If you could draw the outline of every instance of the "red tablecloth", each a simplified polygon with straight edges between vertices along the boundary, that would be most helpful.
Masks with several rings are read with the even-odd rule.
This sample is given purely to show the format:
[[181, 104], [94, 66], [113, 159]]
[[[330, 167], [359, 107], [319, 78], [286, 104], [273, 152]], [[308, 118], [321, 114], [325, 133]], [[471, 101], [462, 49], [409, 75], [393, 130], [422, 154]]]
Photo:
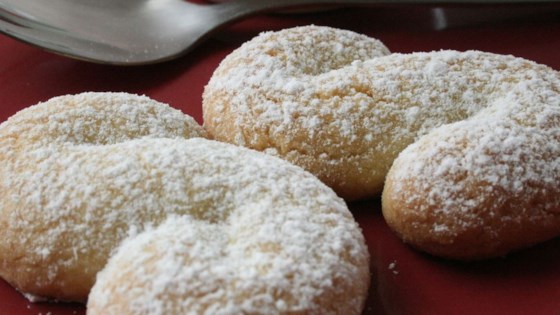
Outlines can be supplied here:
[[[68, 59], [27, 46], [5, 36], [0, 36], [0, 122], [25, 107], [58, 95], [88, 91], [122, 91], [144, 94], [180, 109], [201, 121], [201, 95], [204, 87], [220, 60], [242, 43], [262, 31], [309, 24], [326, 25], [353, 30], [379, 38], [394, 52], [404, 52], [446, 49], [468, 50], [475, 49], [525, 57], [560, 70], [560, 4], [547, 5], [511, 6], [449, 6], [442, 9], [427, 5], [407, 6], [375, 6], [364, 8], [330, 10], [308, 13], [268, 15], [249, 19], [224, 30], [183, 58], [163, 64], [130, 68], [99, 65]], [[379, 199], [350, 204], [351, 209], [364, 231], [371, 255], [372, 286], [364, 314], [560, 314], [560, 238], [511, 255], [506, 258], [474, 263], [461, 263], [442, 260], [417, 252], [405, 245], [390, 232], [380, 213]], [[84, 314], [86, 309], [82, 305], [69, 304], [30, 303], [0, 279], [0, 314]]]

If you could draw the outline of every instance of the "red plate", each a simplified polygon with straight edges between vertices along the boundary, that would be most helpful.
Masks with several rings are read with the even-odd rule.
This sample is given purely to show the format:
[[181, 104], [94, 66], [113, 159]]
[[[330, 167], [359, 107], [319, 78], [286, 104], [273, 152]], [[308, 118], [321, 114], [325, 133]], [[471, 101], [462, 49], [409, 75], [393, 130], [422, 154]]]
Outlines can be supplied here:
[[[394, 52], [404, 52], [449, 49], [465, 50], [475, 49], [524, 57], [560, 70], [560, 4], [523, 6], [449, 6], [441, 8], [425, 6], [379, 6], [355, 9], [341, 9], [291, 15], [285, 14], [253, 18], [226, 29], [183, 58], [160, 65], [127, 68], [91, 64], [56, 56], [0, 35], [0, 122], [23, 108], [58, 95], [91, 91], [122, 91], [144, 94], [180, 109], [201, 121], [201, 96], [204, 86], [221, 59], [242, 43], [262, 31], [309, 24], [326, 25], [353, 30], [379, 38]], [[560, 307], [560, 238], [500, 259], [473, 263], [460, 263], [434, 258], [411, 249], [394, 236], [384, 222], [380, 212], [379, 200], [371, 200], [349, 205], [364, 231], [371, 255], [372, 285], [364, 314], [559, 314]], [[85, 314], [85, 307], [74, 304], [30, 303], [6, 283], [0, 279], [0, 315], [15, 314]]]

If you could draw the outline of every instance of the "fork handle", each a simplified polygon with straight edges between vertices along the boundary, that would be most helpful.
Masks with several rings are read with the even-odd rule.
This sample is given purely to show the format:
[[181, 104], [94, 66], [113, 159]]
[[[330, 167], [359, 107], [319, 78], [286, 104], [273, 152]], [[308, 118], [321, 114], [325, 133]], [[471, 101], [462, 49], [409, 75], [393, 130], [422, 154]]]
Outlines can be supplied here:
[[320, 5], [346, 5], [350, 6], [384, 4], [483, 4], [518, 4], [529, 3], [533, 4], [540, 3], [549, 3], [560, 2], [560, 0], [234, 0], [212, 5], [212, 10], [221, 15], [223, 24], [228, 24], [233, 21], [252, 15], [269, 12], [280, 9], [296, 9]]
[[560, 2], [559, 0], [236, 0], [222, 3], [223, 6], [235, 7], [238, 12], [244, 8], [249, 12], [253, 13], [256, 9], [260, 12], [277, 9], [289, 9], [314, 5], [357, 5], [390, 4], [486, 4], [541, 3], [547, 3]]

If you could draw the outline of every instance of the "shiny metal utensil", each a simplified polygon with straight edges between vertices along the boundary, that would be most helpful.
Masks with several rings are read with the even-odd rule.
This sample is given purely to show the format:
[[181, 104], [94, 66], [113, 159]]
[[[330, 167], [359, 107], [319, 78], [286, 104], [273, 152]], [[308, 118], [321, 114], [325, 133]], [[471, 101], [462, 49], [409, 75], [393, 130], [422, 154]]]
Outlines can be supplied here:
[[209, 5], [195, 4], [180, 0], [5, 0], [0, 0], [0, 32], [20, 40], [66, 56], [101, 63], [124, 65], [133, 65], [155, 63], [175, 58], [186, 53], [212, 33], [221, 27], [247, 16], [277, 9], [300, 7], [312, 5], [359, 5], [389, 3], [494, 3], [528, 2], [526, 0], [359, 0], [239, 0]]

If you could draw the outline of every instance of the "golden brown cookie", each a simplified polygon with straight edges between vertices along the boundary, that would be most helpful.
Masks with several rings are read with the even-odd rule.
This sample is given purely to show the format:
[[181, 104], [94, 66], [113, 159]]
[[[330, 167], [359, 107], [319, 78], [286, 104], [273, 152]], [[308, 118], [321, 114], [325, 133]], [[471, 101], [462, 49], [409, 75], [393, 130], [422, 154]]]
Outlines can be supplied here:
[[406, 241], [421, 249], [442, 256], [463, 259], [492, 257], [560, 235], [560, 134], [560, 73], [550, 68], [521, 58], [476, 51], [440, 51], [405, 54], [390, 53], [377, 41], [357, 34], [325, 27], [309, 26], [261, 34], [232, 53], [218, 67], [205, 90], [203, 103], [205, 127], [214, 138], [242, 145], [279, 156], [312, 172], [347, 200], [376, 196], [383, 190], [383, 212], [389, 225]]
[[185, 187], [181, 198], [189, 208], [189, 215], [174, 217], [157, 227], [129, 239], [122, 244], [99, 275], [88, 300], [88, 314], [340, 314], [361, 314], [369, 284], [369, 255], [360, 230], [342, 199], [312, 175], [285, 161], [249, 149], [202, 139], [191, 139], [180, 143], [166, 142], [160, 159], [174, 161], [166, 169], [166, 187]]

